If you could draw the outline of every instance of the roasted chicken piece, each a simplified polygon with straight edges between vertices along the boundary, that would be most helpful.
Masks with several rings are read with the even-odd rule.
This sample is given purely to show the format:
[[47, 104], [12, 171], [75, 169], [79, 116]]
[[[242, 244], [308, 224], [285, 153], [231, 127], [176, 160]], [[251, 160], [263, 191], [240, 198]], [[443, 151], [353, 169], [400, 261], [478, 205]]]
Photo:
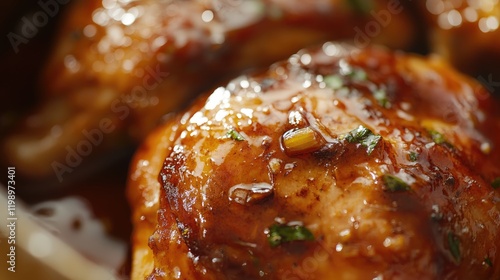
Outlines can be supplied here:
[[329, 39], [352, 38], [365, 29], [365, 24], [373, 19], [369, 11], [387, 10], [388, 4], [398, 14], [392, 14], [390, 24], [366, 36], [369, 41], [380, 42], [396, 48], [408, 47], [412, 39], [413, 25], [401, 6], [386, 0], [377, 0], [360, 3], [356, 1], [334, 0], [283, 1], [279, 0], [161, 1], [152, 0], [138, 1], [94, 0], [76, 2], [63, 22], [58, 41], [42, 77], [41, 90], [44, 94], [43, 102], [5, 142], [3, 147], [8, 163], [17, 167], [19, 173], [40, 178], [50, 177], [62, 181], [91, 158], [102, 158], [103, 153], [113, 154], [119, 147], [126, 147], [130, 139], [140, 140], [156, 125], [161, 116], [177, 109], [202, 89], [207, 89], [218, 80], [226, 79], [243, 69], [268, 65], [276, 60], [285, 58], [305, 46]]
[[498, 66], [500, 62], [500, 13], [500, 5], [498, 1], [488, 0], [427, 0], [418, 2], [429, 24], [429, 33], [432, 50], [451, 62], [455, 66], [462, 71], [471, 75], [483, 83], [490, 92], [500, 93], [500, 72]]
[[485, 279], [500, 279], [500, 194], [500, 117], [499, 104], [477, 82], [458, 73], [437, 58], [424, 58], [375, 47], [359, 49], [347, 44], [326, 43], [319, 47], [302, 51], [258, 74], [242, 76], [215, 90], [207, 97], [199, 99], [190, 109], [167, 122], [148, 137], [135, 156], [131, 166], [128, 194], [133, 210], [133, 279]]

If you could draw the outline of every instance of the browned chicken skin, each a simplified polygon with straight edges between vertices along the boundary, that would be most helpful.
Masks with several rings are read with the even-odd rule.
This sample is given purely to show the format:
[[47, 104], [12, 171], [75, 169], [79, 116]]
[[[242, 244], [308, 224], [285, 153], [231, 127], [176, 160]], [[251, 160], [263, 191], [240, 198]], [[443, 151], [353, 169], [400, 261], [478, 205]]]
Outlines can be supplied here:
[[[123, 146], [131, 139], [140, 140], [157, 124], [162, 115], [176, 110], [202, 89], [206, 90], [218, 80], [225, 79], [244, 69], [268, 65], [273, 62], [285, 58], [305, 46], [327, 40], [354, 37], [356, 25], [363, 29], [366, 22], [373, 20], [371, 14], [359, 12], [357, 7], [344, 0], [300, 1], [263, 0], [177, 1], [93, 1], [77, 1], [64, 20], [56, 47], [43, 74], [41, 88], [45, 100], [6, 141], [3, 148], [9, 164], [16, 165], [21, 174], [40, 178], [54, 177], [60, 181], [69, 176], [80, 163], [90, 157], [98, 158]], [[397, 48], [407, 47], [412, 39], [413, 26], [405, 12], [398, 6], [398, 14], [392, 14], [390, 24], [368, 39]], [[387, 9], [388, 0], [370, 1], [370, 7], [375, 11]], [[75, 157], [84, 158], [78, 161]]]
[[190, 109], [156, 130], [140, 148], [132, 163], [128, 191], [133, 210], [134, 232], [133, 279], [360, 279], [500, 279], [500, 195], [491, 184], [500, 176], [500, 115], [497, 102], [477, 83], [459, 74], [437, 59], [426, 59], [374, 47], [359, 49], [346, 45], [326, 43], [322, 47], [303, 51], [257, 75], [239, 77], [195, 103]]

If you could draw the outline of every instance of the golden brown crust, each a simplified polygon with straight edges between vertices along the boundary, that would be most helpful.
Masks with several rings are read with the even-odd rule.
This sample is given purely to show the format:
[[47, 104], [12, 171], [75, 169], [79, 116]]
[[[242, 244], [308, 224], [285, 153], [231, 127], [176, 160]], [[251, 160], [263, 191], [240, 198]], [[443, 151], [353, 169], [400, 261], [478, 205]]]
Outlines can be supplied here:
[[[500, 257], [498, 253], [500, 217], [500, 197], [490, 184], [500, 173], [500, 113], [494, 108], [498, 105], [482, 87], [433, 58], [426, 59], [376, 48], [359, 49], [340, 44], [326, 43], [320, 48], [302, 51], [285, 62], [275, 64], [265, 73], [241, 77], [216, 90], [206, 99], [201, 99], [175, 123], [164, 128], [163, 135], [176, 135], [167, 143], [157, 136], [148, 139], [146, 146], [158, 144], [154, 158], [168, 153], [159, 176], [161, 187], [156, 183], [147, 187], [159, 196], [159, 213], [155, 231], [149, 241], [155, 268], [148, 277], [152, 279], [250, 279], [262, 277], [268, 279], [366, 279], [381, 277], [385, 279], [467, 279], [474, 277], [493, 279], [500, 277]], [[282, 138], [285, 132], [308, 127], [322, 140], [315, 151], [287, 155]], [[273, 225], [291, 225], [304, 225], [314, 236], [314, 240], [288, 242], [274, 247], [269, 244], [268, 235]], [[353, 132], [361, 125], [381, 137], [375, 142], [356, 143]], [[226, 133], [232, 130], [237, 131], [244, 141], [232, 140]], [[141, 194], [134, 182], [128, 186], [132, 196]], [[403, 185], [390, 185], [395, 176], [404, 181]], [[146, 154], [137, 156], [134, 165], [140, 160], [150, 158]], [[141, 213], [140, 202], [133, 207]], [[145, 239], [136, 239], [143, 247]], [[150, 257], [142, 262], [152, 264]]]
[[148, 245], [148, 241], [154, 230], [157, 220], [157, 214], [159, 207], [159, 192], [160, 186], [158, 180], [158, 169], [162, 166], [165, 156], [168, 154], [169, 146], [175, 134], [172, 130], [173, 126], [172, 122], [157, 128], [147, 139], [137, 151], [131, 164], [128, 185], [133, 186], [127, 189], [127, 195], [129, 198], [129, 204], [137, 206], [132, 213], [132, 220], [135, 225], [131, 242], [133, 245], [132, 267], [135, 267], [131, 274], [132, 279], [140, 279], [151, 273], [154, 267], [154, 262], [152, 253]]

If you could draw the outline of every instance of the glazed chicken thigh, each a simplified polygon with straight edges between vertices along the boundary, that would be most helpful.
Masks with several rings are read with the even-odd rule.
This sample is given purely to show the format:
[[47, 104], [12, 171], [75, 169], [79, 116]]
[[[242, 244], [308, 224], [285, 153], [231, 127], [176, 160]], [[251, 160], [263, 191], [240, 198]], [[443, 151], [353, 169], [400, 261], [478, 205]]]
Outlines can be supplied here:
[[[290, 55], [305, 46], [327, 40], [354, 37], [356, 26], [363, 27], [366, 22], [372, 19], [370, 14], [359, 10], [360, 6], [344, 0], [298, 1], [265, 0], [169, 1], [117, 1], [76, 1], [67, 14], [54, 49], [41, 78], [41, 89], [43, 100], [33, 113], [17, 126], [15, 131], [6, 140], [3, 146], [7, 163], [16, 166], [22, 174], [36, 178], [54, 177], [60, 181], [71, 175], [76, 164], [71, 161], [72, 153], [86, 159], [81, 161], [102, 160], [131, 142], [140, 141], [156, 126], [163, 115], [176, 110], [190, 101], [194, 95], [209, 88], [218, 80], [227, 79], [243, 69], [264, 66]], [[397, 48], [407, 48], [412, 40], [413, 24], [399, 6], [399, 14], [393, 15], [390, 24], [370, 39]], [[390, 0], [369, 1], [368, 8], [376, 10], [386, 9]]]
[[201, 98], [186, 111], [173, 118], [148, 137], [136, 154], [131, 166], [128, 194], [133, 210], [133, 279], [484, 279], [500, 279], [500, 196], [497, 189], [500, 181], [500, 114], [498, 103], [476, 82], [458, 73], [436, 58], [424, 58], [375, 47], [359, 49], [347, 44], [326, 43], [319, 47], [304, 50], [260, 73], [241, 76]]
[[[4, 29], [22, 33], [52, 4], [57, 10], [45, 27], [37, 26], [38, 39], [12, 42], [5, 54], [4, 97], [0, 118], [2, 165], [16, 171], [19, 200], [28, 205], [47, 198], [77, 194], [87, 198], [109, 234], [130, 242], [131, 267], [120, 242], [120, 257], [88, 258], [98, 264], [109, 263], [132, 279], [284, 279], [288, 280], [415, 279], [500, 279], [500, 67], [500, 4], [498, 0], [436, 0], [414, 1], [378, 0], [90, 0], [62, 4], [58, 1], [33, 2], [20, 18], [10, 16], [3, 20]], [[60, 18], [60, 25], [47, 58], [37, 42], [44, 44]], [[86, 257], [100, 250], [81, 250]], [[24, 55], [13, 56], [19, 49], [24, 48]], [[78, 217], [71, 226], [81, 228]], [[37, 83], [31, 83], [35, 73], [39, 74]]]

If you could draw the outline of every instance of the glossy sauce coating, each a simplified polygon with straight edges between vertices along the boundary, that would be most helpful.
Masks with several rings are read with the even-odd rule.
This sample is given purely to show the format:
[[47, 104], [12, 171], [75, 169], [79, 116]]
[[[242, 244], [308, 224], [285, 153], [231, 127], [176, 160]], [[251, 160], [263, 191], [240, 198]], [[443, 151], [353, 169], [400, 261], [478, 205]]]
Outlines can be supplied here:
[[[54, 162], [67, 165], [68, 149], [76, 150], [82, 142], [88, 141], [88, 132], [101, 133], [105, 137], [93, 144], [91, 156], [98, 159], [131, 141], [141, 140], [156, 126], [163, 115], [176, 110], [190, 101], [198, 93], [211, 87], [216, 82], [233, 76], [244, 69], [264, 66], [287, 57], [301, 48], [326, 40], [352, 38], [356, 32], [354, 28], [372, 20], [371, 15], [357, 11], [347, 0], [298, 1], [265, 0], [175, 1], [137, 1], [93, 0], [75, 2], [66, 16], [53, 52], [41, 77], [42, 104], [20, 124], [3, 146], [9, 165], [16, 165], [23, 174], [45, 178], [54, 174]], [[370, 39], [397, 48], [407, 47], [411, 43], [413, 26], [405, 12], [394, 16], [390, 24]], [[370, 7], [380, 9], [387, 7], [388, 0], [371, 1]], [[389, 36], [398, 32], [401, 36]]]
[[[135, 222], [133, 279], [166, 279], [383, 279], [495, 279], [500, 276], [499, 235], [500, 217], [500, 196], [490, 183], [500, 175], [500, 114], [496, 103], [482, 87], [432, 57], [426, 59], [378, 48], [357, 49], [349, 45], [326, 43], [320, 47], [302, 51], [256, 75], [239, 77], [196, 102], [190, 109], [161, 127], [147, 139], [132, 163], [128, 193], [133, 206]], [[311, 145], [301, 153], [288, 154], [282, 138], [285, 133], [305, 128], [314, 131], [320, 145]], [[313, 234], [313, 240], [297, 240], [272, 246], [268, 238], [274, 225], [304, 227]], [[376, 141], [368, 142], [357, 141], [354, 132], [362, 128], [369, 130]]]

